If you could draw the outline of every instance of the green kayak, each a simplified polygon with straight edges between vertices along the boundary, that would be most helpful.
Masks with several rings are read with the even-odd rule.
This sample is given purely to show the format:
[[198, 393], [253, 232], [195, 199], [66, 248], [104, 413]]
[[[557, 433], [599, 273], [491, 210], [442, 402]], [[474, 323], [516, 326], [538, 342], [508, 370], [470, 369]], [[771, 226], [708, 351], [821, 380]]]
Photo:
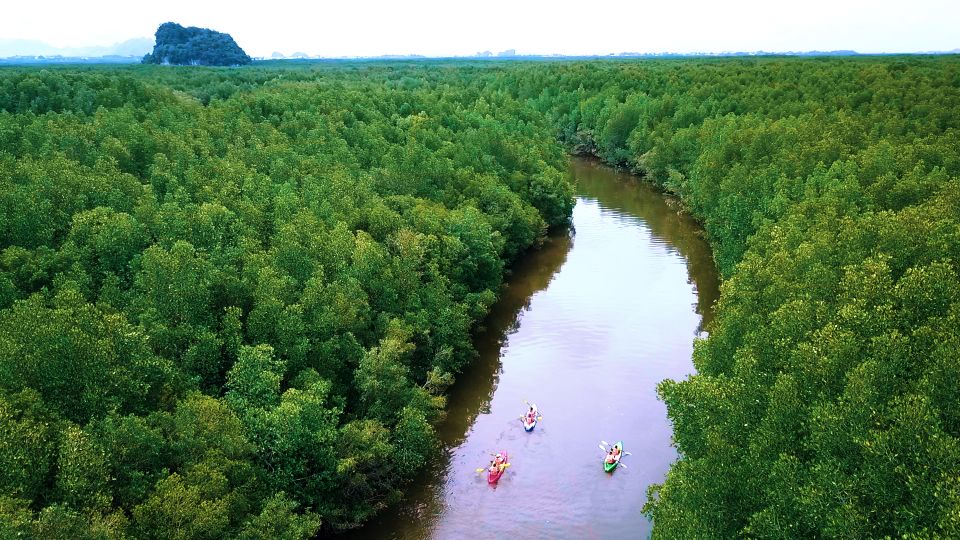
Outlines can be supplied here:
[[608, 463], [605, 456], [603, 463], [604, 468], [605, 472], [612, 472], [618, 465], [623, 455], [622, 441], [618, 441], [613, 447], [618, 451], [615, 459], [612, 463]]

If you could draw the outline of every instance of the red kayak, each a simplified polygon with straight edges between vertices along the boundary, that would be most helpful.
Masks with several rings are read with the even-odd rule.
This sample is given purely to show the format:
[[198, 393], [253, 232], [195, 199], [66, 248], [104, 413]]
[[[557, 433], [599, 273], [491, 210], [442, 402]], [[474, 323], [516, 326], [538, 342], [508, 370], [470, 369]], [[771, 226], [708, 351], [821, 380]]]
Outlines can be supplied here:
[[492, 471], [488, 468], [488, 483], [493, 484], [497, 483], [504, 473], [504, 472], [509, 464], [508, 461], [508, 455], [506, 451], [501, 451], [500, 453], [502, 457], [502, 463], [498, 466], [496, 470]]

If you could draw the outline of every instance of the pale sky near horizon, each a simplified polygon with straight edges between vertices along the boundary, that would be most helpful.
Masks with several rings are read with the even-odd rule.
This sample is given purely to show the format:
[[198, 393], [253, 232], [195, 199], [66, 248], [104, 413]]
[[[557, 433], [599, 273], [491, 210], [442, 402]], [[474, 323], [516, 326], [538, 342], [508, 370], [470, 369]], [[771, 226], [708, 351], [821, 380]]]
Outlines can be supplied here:
[[770, 0], [686, 0], [636, 1], [498, 0], [459, 3], [454, 0], [303, 2], [284, 0], [257, 3], [163, 0], [136, 5], [129, 0], [49, 1], [38, 0], [5, 6], [0, 21], [0, 39], [31, 39], [59, 47], [107, 45], [138, 37], [151, 37], [159, 24], [168, 21], [230, 33], [251, 56], [270, 56], [273, 51], [328, 56], [371, 56], [385, 54], [419, 54], [428, 56], [471, 55], [479, 51], [514, 49], [520, 54], [603, 54], [625, 52], [681, 52], [855, 50], [862, 53], [949, 50], [960, 48], [960, 0], [811, 0], [787, 3]]

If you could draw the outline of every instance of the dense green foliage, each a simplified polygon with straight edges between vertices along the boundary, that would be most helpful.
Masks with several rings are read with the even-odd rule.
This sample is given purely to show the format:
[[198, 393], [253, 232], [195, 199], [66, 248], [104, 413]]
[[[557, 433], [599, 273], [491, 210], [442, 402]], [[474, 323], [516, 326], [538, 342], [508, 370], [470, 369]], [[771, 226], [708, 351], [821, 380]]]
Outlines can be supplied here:
[[954, 57], [835, 59], [741, 59], [572, 63], [273, 64], [236, 70], [150, 68], [0, 72], [0, 302], [0, 526], [5, 534], [136, 537], [305, 537], [320, 526], [347, 528], [372, 514], [418, 471], [433, 447], [432, 425], [442, 415], [444, 387], [471, 357], [470, 330], [494, 299], [505, 265], [570, 213], [570, 189], [559, 172], [563, 157], [551, 139], [634, 170], [682, 199], [705, 226], [725, 281], [709, 337], [695, 343], [696, 376], [661, 385], [681, 456], [646, 507], [659, 538], [960, 536], [960, 185], [960, 60]]
[[142, 63], [149, 64], [195, 65], [208, 66], [233, 66], [249, 64], [252, 60], [237, 44], [230, 35], [208, 29], [195, 27], [184, 27], [172, 21], [160, 25], [155, 34], [155, 44], [152, 52], [144, 56]]
[[171, 79], [197, 95], [207, 95], [225, 72], [140, 67], [117, 70], [6, 70], [0, 77], [0, 538], [297, 538], [356, 525], [399, 496], [399, 488], [417, 474], [436, 445], [432, 425], [443, 415], [445, 387], [474, 355], [470, 331], [495, 300], [507, 264], [568, 219], [573, 203], [563, 155], [546, 124], [504, 94], [423, 81], [414, 85], [362, 78], [347, 71], [319, 82], [272, 82], [205, 104], [163, 83]]
[[768, 59], [558, 66], [504, 81], [504, 86], [551, 116], [566, 141], [577, 149], [632, 168], [681, 197], [705, 225], [725, 280], [710, 338], [696, 342], [694, 359], [698, 374], [683, 382], [664, 381], [659, 388], [674, 425], [674, 438], [681, 456], [663, 485], [653, 487], [647, 509], [661, 538], [954, 537], [960, 534], [960, 237], [960, 59], [953, 57], [814, 60]]

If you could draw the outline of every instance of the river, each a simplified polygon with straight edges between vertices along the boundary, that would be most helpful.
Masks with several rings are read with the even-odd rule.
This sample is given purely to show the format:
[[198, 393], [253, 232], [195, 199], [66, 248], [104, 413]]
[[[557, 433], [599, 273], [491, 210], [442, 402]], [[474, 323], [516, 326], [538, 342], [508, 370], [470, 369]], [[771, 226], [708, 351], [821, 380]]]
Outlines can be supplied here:
[[[710, 319], [712, 306], [718, 295], [718, 280], [710, 251], [695, 221], [675, 208], [661, 194], [627, 174], [614, 171], [591, 160], [573, 159], [569, 168], [578, 189], [571, 230], [558, 234], [516, 266], [476, 342], [481, 357], [459, 376], [450, 394], [447, 420], [437, 428], [445, 451], [401, 504], [348, 536], [360, 538], [505, 538], [646, 538], [652, 525], [640, 511], [650, 484], [660, 482], [676, 457], [664, 404], [656, 398], [656, 384], [665, 378], [681, 379], [694, 371], [691, 359], [693, 341]], [[489, 464], [491, 451], [508, 450], [511, 465], [495, 487], [474, 471]], [[624, 465], [608, 475], [602, 471], [599, 442], [624, 440]], [[519, 417], [526, 410], [525, 400], [537, 403], [544, 417], [532, 433], [524, 432]]]

